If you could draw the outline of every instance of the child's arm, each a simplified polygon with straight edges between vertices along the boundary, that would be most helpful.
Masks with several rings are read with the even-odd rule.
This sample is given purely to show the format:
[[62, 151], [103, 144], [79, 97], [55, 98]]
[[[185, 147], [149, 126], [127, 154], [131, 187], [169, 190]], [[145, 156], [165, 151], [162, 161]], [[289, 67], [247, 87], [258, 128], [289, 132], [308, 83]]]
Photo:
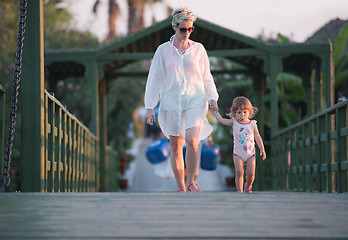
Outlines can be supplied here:
[[218, 122], [224, 125], [231, 126], [233, 126], [233, 119], [222, 118], [222, 117], [218, 111], [213, 111], [213, 113]]
[[259, 133], [256, 123], [255, 124], [254, 132], [255, 140], [260, 150], [260, 157], [261, 155], [263, 160], [267, 159], [266, 158], [266, 155], [262, 139]]

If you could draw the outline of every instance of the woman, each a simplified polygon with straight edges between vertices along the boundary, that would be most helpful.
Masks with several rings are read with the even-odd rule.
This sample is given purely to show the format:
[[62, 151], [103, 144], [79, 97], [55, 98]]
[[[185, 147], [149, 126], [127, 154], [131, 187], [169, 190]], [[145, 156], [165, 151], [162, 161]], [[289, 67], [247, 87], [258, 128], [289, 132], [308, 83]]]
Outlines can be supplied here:
[[[171, 152], [170, 157], [172, 167], [178, 187], [178, 192], [198, 192], [200, 191], [194, 179], [198, 163], [198, 142], [203, 139], [209, 136], [213, 129], [207, 120], [206, 115], [208, 111], [208, 103], [213, 112], [218, 110], [217, 104], [218, 94], [210, 70], [210, 65], [206, 51], [202, 44], [193, 41], [189, 39], [190, 35], [194, 29], [193, 23], [197, 19], [190, 10], [186, 8], [180, 8], [173, 11], [172, 27], [175, 33], [168, 42], [161, 44], [157, 49], [153, 58], [148, 77], [145, 92], [145, 107], [147, 110], [147, 124], [152, 125], [155, 120], [155, 114], [153, 110], [159, 102], [160, 106], [158, 117], [159, 124], [163, 133], [170, 141], [170, 148]], [[186, 144], [186, 161], [187, 175], [185, 184], [184, 172], [183, 151], [184, 141]]]

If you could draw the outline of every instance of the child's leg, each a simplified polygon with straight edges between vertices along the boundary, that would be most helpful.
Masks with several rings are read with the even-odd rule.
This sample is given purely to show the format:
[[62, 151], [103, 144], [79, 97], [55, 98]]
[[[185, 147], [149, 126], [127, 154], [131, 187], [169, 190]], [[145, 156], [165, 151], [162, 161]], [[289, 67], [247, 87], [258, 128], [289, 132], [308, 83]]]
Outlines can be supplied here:
[[234, 155], [233, 157], [235, 169], [235, 181], [236, 187], [238, 192], [243, 192], [243, 185], [244, 169], [244, 165], [243, 160], [238, 157], [239, 156]]
[[252, 185], [254, 181], [255, 177], [255, 171], [256, 163], [255, 156], [254, 156], [250, 158], [246, 161], [246, 188], [250, 188]]

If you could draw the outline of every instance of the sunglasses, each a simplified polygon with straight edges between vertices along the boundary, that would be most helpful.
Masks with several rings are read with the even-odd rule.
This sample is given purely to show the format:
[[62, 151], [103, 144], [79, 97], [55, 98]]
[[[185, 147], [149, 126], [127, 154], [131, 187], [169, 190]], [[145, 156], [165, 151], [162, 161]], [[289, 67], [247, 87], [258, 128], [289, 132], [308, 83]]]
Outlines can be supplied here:
[[189, 28], [184, 28], [176, 27], [179, 29], [181, 33], [186, 33], [187, 30], [189, 33], [190, 33], [194, 31], [195, 27], [193, 26]]

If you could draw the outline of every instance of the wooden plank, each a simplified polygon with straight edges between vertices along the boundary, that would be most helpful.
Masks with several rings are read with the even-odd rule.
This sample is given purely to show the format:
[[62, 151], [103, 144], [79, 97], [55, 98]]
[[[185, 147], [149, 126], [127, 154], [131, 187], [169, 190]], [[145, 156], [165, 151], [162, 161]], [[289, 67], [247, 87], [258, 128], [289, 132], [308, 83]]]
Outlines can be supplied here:
[[197, 194], [161, 193], [119, 193], [12, 193], [2, 194], [0, 198], [0, 239], [158, 239], [300, 239], [347, 238], [348, 234], [348, 194], [312, 193], [278, 192], [255, 192], [251, 194], [241, 194], [234, 192], [206, 192]]

